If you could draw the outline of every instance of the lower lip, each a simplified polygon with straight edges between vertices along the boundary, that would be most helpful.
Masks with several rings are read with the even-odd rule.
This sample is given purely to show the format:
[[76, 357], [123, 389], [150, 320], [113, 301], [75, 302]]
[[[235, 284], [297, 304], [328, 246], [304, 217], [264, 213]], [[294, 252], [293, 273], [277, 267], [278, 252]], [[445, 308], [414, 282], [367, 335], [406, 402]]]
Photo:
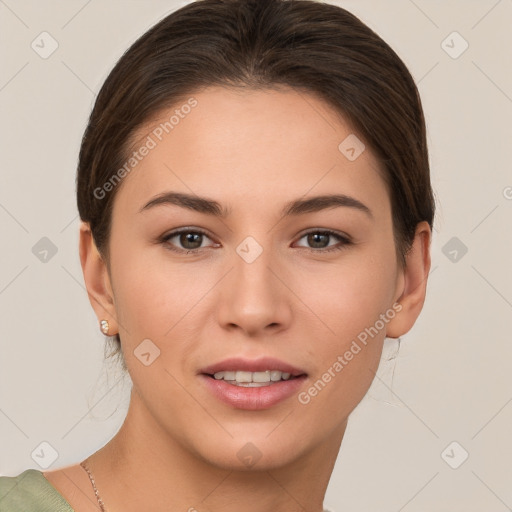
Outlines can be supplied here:
[[238, 409], [253, 410], [260, 410], [267, 409], [288, 398], [295, 394], [303, 384], [306, 378], [306, 374], [289, 380], [278, 381], [267, 386], [255, 387], [245, 387], [233, 385], [221, 379], [218, 380], [204, 374], [199, 375], [203, 380], [207, 388], [220, 400]]

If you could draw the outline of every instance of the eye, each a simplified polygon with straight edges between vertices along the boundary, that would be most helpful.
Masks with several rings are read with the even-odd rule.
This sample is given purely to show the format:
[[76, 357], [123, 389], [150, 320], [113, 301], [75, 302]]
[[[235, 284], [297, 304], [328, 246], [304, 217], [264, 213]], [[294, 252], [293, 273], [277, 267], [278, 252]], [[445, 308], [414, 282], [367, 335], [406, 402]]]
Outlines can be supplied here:
[[[205, 239], [211, 240], [207, 233], [200, 229], [182, 228], [164, 235], [160, 240], [170, 250], [180, 253], [197, 253], [206, 247], [218, 247], [220, 244], [213, 243], [209, 245], [203, 245]], [[322, 253], [340, 250], [352, 244], [351, 240], [346, 236], [331, 230], [320, 230], [316, 229], [308, 232], [302, 235], [299, 240], [306, 239], [306, 243], [311, 246], [305, 248], [310, 251], [317, 253]], [[339, 243], [336, 244], [329, 244], [333, 239]]]
[[205, 247], [202, 245], [205, 238], [211, 240], [205, 231], [197, 229], [185, 228], [181, 228], [165, 235], [161, 238], [160, 242], [166, 244], [167, 248], [174, 251], [179, 252], [191, 253], [196, 252]]
[[[329, 252], [343, 249], [347, 246], [352, 244], [352, 241], [346, 236], [330, 230], [314, 230], [302, 235], [301, 239], [306, 238], [306, 242], [312, 246], [305, 248], [313, 252]], [[338, 241], [338, 244], [333, 245], [329, 245], [329, 239], [333, 238]]]

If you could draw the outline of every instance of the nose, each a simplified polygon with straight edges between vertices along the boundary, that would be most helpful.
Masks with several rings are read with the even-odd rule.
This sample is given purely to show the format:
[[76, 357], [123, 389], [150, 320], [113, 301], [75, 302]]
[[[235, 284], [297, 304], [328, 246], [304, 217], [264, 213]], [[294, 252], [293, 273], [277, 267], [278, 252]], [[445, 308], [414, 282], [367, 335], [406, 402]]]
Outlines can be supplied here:
[[265, 250], [253, 261], [249, 263], [236, 254], [233, 260], [233, 268], [222, 281], [217, 311], [218, 321], [222, 328], [231, 331], [239, 330], [247, 336], [254, 337], [276, 333], [289, 327], [292, 317], [292, 306], [291, 302], [293, 294], [287, 286], [277, 263], [272, 260], [271, 250]]

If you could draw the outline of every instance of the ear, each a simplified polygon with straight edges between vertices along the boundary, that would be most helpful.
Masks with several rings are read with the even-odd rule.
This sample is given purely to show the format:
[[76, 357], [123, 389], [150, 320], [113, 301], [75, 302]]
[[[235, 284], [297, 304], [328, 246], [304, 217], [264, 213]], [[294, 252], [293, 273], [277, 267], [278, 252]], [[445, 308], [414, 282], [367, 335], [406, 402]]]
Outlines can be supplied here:
[[108, 336], [114, 336], [119, 330], [114, 302], [114, 296], [107, 267], [96, 246], [88, 223], [82, 222], [80, 227], [79, 248], [80, 259], [86, 287], [89, 299], [98, 319], [98, 323], [102, 320], [107, 320], [109, 324]]
[[422, 310], [426, 294], [427, 281], [431, 265], [430, 249], [431, 237], [432, 236], [429, 224], [424, 220], [417, 225], [413, 244], [410, 251], [406, 256], [406, 265], [404, 269], [400, 271], [395, 302], [400, 304], [401, 308], [395, 317], [389, 321], [387, 325], [386, 336], [392, 338], [397, 338], [405, 334], [411, 329]]

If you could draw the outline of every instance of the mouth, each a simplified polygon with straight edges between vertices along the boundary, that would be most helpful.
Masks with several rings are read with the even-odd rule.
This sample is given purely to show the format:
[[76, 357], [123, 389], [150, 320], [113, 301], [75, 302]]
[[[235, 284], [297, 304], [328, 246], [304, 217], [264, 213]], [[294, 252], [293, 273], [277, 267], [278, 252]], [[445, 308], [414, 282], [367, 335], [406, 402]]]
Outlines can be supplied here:
[[263, 387], [272, 385], [278, 382], [291, 380], [299, 378], [306, 374], [296, 375], [292, 375], [291, 373], [278, 370], [267, 370], [254, 372], [239, 370], [227, 370], [205, 375], [216, 380], [221, 380], [235, 386], [246, 387]]
[[292, 380], [307, 375], [305, 371], [281, 360], [269, 357], [263, 357], [255, 360], [251, 360], [242, 358], [229, 358], [209, 366], [200, 370], [200, 373], [210, 377], [216, 380], [221, 380], [237, 386], [248, 387], [258, 387], [267, 385], [271, 385], [276, 382]]
[[308, 376], [305, 371], [282, 361], [273, 358], [265, 357], [257, 360], [251, 360], [239, 358], [230, 358], [202, 369], [198, 373], [207, 389], [211, 392], [213, 396], [225, 403], [237, 409], [256, 410], [267, 409], [291, 397], [300, 390]]

